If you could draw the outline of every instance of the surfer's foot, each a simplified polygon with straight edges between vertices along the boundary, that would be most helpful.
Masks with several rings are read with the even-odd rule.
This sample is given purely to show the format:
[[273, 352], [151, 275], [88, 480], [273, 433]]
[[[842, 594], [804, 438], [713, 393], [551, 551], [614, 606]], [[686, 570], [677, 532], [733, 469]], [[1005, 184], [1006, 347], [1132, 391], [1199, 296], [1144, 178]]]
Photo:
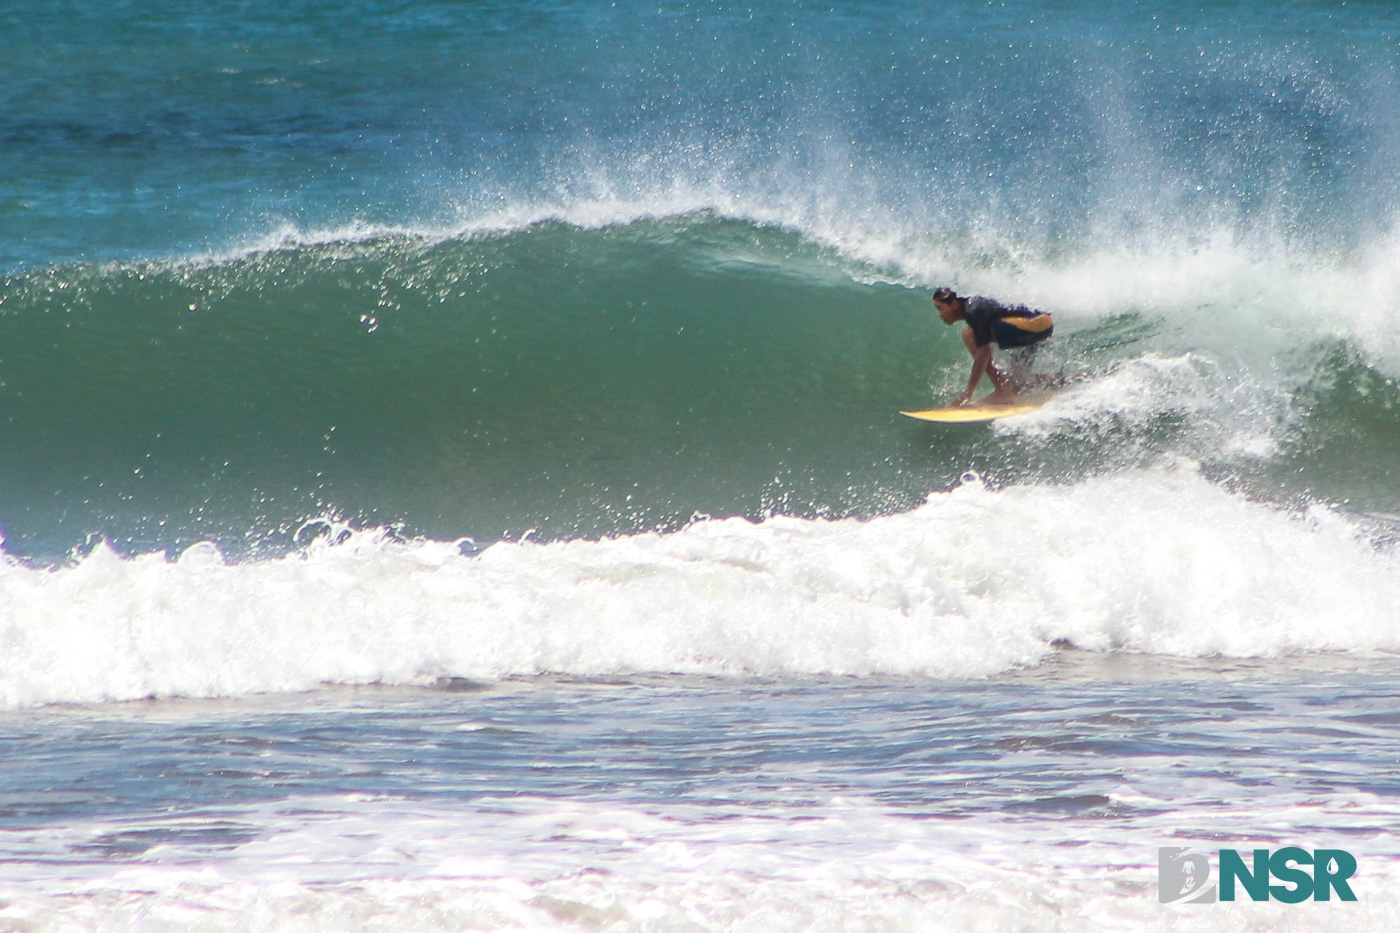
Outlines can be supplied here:
[[979, 404], [986, 405], [1007, 405], [1014, 404], [1017, 400], [1015, 393], [1008, 389], [998, 389], [980, 400]]

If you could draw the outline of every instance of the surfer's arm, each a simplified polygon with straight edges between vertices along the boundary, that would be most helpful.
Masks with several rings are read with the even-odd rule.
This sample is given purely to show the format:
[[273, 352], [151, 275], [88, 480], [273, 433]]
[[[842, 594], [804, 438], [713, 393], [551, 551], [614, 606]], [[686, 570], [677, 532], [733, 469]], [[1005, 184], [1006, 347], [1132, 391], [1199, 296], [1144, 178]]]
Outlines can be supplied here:
[[970, 401], [983, 375], [986, 374], [999, 392], [1008, 390], [1005, 381], [992, 362], [992, 345], [988, 344], [980, 347], [969, 347], [972, 357], [972, 369], [966, 390], [953, 402], [953, 407], [963, 406]]

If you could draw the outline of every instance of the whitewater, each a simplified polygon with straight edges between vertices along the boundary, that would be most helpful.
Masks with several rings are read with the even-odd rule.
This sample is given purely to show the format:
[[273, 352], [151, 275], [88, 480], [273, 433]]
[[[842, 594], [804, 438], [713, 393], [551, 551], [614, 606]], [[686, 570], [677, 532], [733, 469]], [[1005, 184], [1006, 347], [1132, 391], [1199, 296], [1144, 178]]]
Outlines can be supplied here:
[[10, 564], [0, 581], [5, 620], [2, 701], [8, 706], [311, 690], [322, 684], [426, 684], [453, 679], [480, 681], [549, 673], [591, 677], [647, 674], [980, 677], [1039, 662], [1061, 647], [1199, 657], [1260, 657], [1307, 651], [1397, 650], [1397, 612], [1387, 597], [1397, 570], [1393, 550], [1380, 548], [1337, 510], [1316, 506], [1292, 515], [1220, 491], [1185, 464], [1099, 478], [1070, 487], [990, 489], [976, 477], [909, 512], [867, 520], [731, 519], [697, 521], [680, 532], [640, 534], [598, 541], [500, 542], [471, 557], [456, 543], [394, 540], [390, 535], [327, 527], [329, 540], [275, 561], [229, 562], [211, 545], [195, 545], [170, 561], [163, 554], [124, 559], [104, 545], [66, 569], [49, 571]]

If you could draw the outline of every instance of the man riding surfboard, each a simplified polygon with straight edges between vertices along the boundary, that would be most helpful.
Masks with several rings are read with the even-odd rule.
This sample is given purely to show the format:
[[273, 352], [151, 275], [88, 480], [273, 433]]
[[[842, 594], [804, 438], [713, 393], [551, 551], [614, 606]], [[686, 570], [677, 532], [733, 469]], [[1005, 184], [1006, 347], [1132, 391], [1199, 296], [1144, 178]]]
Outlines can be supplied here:
[[[961, 321], [967, 323], [962, 332], [964, 343], [972, 357], [972, 368], [966, 390], [952, 404], [952, 408], [968, 405], [984, 372], [992, 380], [995, 390], [981, 403], [1004, 405], [1016, 402], [1016, 393], [1029, 387], [1033, 381], [1028, 370], [1041, 342], [1053, 335], [1052, 315], [1020, 305], [1009, 306], [984, 296], [960, 297], [950, 287], [939, 287], [933, 294], [935, 309], [946, 326]], [[993, 364], [993, 343], [1007, 353], [1011, 372], [1004, 374]]]

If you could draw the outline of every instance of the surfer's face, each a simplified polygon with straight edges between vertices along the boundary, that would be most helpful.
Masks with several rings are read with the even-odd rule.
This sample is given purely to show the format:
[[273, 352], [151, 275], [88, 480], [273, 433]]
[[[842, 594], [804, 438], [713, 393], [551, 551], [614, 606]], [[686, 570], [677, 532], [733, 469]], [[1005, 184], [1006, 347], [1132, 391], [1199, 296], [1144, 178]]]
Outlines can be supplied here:
[[955, 304], [951, 302], [942, 302], [934, 300], [934, 305], [939, 317], [945, 324], [950, 325], [956, 322], [959, 318], [958, 310]]

